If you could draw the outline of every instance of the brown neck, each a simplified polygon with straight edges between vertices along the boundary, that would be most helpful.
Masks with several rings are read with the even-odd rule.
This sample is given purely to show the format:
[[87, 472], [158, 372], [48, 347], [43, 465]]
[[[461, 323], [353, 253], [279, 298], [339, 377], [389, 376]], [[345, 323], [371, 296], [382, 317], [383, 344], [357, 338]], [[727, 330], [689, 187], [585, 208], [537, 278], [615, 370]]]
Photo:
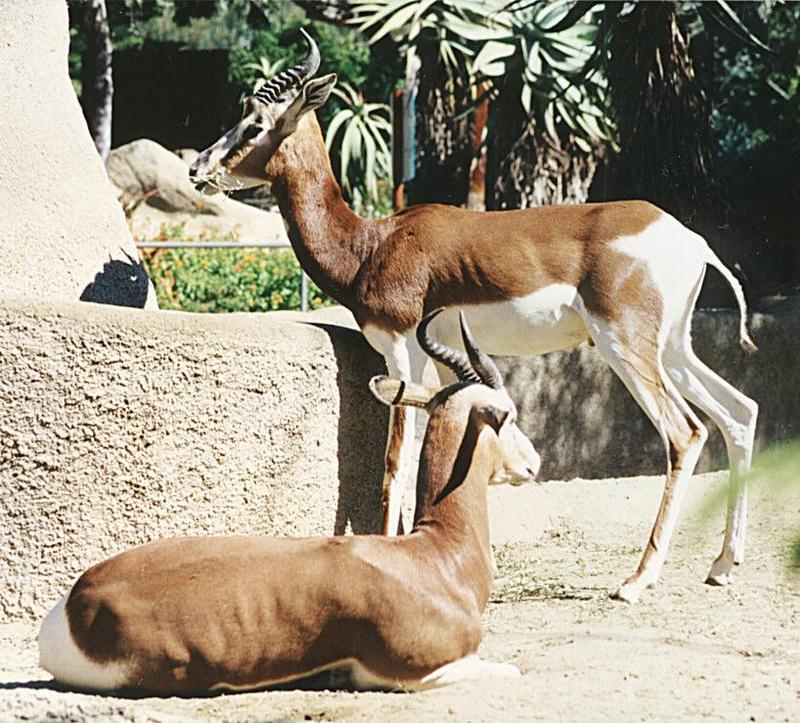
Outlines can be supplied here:
[[429, 421], [421, 453], [417, 483], [417, 504], [415, 512], [415, 530], [441, 531], [440, 552], [444, 554], [448, 552], [458, 560], [458, 564], [470, 568], [464, 579], [470, 579], [484, 606], [490, 592], [492, 579], [487, 500], [487, 484], [493, 472], [493, 455], [487, 447], [491, 431], [470, 414], [467, 423], [463, 424], [463, 416], [446, 412], [446, 403], [435, 410]]
[[267, 174], [272, 180], [272, 189], [283, 217], [287, 224], [290, 241], [303, 268], [321, 289], [346, 305], [351, 295], [351, 288], [362, 263], [372, 250], [375, 243], [369, 222], [358, 217], [345, 203], [339, 186], [334, 177], [319, 125], [313, 112], [308, 112], [299, 122], [297, 130], [283, 140], [267, 166]]

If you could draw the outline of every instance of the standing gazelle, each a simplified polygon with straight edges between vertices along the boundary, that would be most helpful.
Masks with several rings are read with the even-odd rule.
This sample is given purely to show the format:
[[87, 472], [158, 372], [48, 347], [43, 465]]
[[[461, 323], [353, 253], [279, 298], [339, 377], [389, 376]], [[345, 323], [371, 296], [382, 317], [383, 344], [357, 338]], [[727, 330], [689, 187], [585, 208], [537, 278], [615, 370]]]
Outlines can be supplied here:
[[459, 373], [460, 382], [439, 390], [388, 377], [374, 377], [369, 387], [384, 404], [421, 406], [430, 413], [420, 464], [414, 529], [400, 538], [369, 536], [322, 538], [219, 537], [170, 539], [133, 548], [87, 570], [44, 620], [39, 637], [40, 663], [58, 682], [89, 689], [135, 688], [141, 691], [173, 693], [252, 689], [299, 679], [324, 670], [347, 670], [356, 688], [421, 689], [465, 679], [520, 675], [515, 666], [482, 661], [476, 654], [482, 635], [481, 617], [488, 600], [492, 582], [486, 483], [524, 480], [537, 470], [539, 457], [515, 423], [516, 411], [490, 359], [475, 347], [465, 325], [463, 334], [474, 365], [461, 353], [430, 342], [430, 352]]
[[[451, 307], [437, 319], [432, 330], [447, 344], [458, 345], [458, 320], [453, 307], [462, 305], [482, 347], [493, 354], [528, 355], [573, 347], [590, 338], [657, 428], [667, 450], [667, 478], [662, 502], [638, 570], [619, 589], [617, 597], [632, 602], [659, 577], [683, 496], [707, 434], [687, 400], [706, 412], [722, 431], [728, 448], [731, 476], [728, 516], [722, 551], [711, 567], [708, 582], [726, 585], [732, 566], [743, 559], [746, 517], [746, 482], [754, 440], [757, 405], [704, 365], [693, 353], [690, 334], [691, 318], [707, 265], [715, 267], [732, 286], [740, 311], [739, 342], [746, 351], [755, 348], [746, 331], [746, 306], [740, 285], [702, 238], [650, 203], [638, 201], [534, 208], [525, 210], [480, 213], [434, 204], [413, 207], [381, 220], [361, 220], [346, 205], [334, 177], [314, 110], [325, 102], [336, 80], [335, 74], [313, 79], [321, 61], [315, 43], [308, 37], [311, 50], [305, 63], [275, 76], [247, 100], [243, 120], [198, 157], [189, 174], [199, 189], [211, 192], [270, 183], [288, 228], [289, 238], [304, 269], [321, 288], [351, 310], [370, 344], [384, 356], [390, 373], [410, 381], [421, 382], [425, 360], [412, 331], [426, 311], [440, 306]], [[392, 408], [384, 480], [384, 531], [391, 535], [398, 527], [402, 489], [412, 463], [413, 421], [410, 409]]]

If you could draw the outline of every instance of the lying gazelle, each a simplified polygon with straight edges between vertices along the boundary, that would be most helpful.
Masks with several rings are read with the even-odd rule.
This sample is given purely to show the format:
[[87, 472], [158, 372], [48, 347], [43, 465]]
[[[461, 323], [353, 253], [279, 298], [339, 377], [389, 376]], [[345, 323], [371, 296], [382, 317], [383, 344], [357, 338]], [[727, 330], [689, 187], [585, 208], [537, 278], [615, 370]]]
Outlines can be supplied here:
[[419, 689], [471, 678], [520, 675], [513, 665], [482, 661], [477, 655], [481, 625], [492, 582], [486, 482], [521, 482], [537, 472], [539, 460], [529, 441], [516, 426], [516, 411], [490, 358], [475, 347], [465, 323], [462, 330], [470, 359], [427, 338], [427, 320], [420, 325], [425, 350], [455, 371], [461, 381], [437, 391], [399, 379], [375, 376], [369, 385], [377, 398], [386, 404], [422, 407], [430, 414], [419, 468], [415, 524], [410, 534], [397, 538], [377, 536], [296, 539], [261, 537], [176, 538], [136, 547], [87, 570], [44, 620], [39, 637], [40, 664], [62, 683], [87, 689], [134, 689], [164, 693], [251, 689], [287, 682], [326, 670], [347, 669], [356, 688]]
[[[481, 213], [440, 205], [418, 205], [382, 220], [359, 219], [346, 205], [335, 180], [314, 110], [325, 102], [336, 80], [335, 74], [312, 79], [321, 61], [316, 45], [308, 38], [311, 50], [305, 63], [276, 75], [247, 100], [242, 121], [199, 156], [189, 172], [198, 189], [209, 192], [271, 183], [296, 253], [304, 269], [321, 288], [351, 310], [369, 343], [385, 357], [389, 374], [420, 383], [426, 359], [415, 340], [413, 330], [427, 309], [462, 306], [484, 350], [499, 355], [529, 355], [573, 347], [590, 339], [655, 425], [666, 446], [668, 468], [663, 500], [637, 572], [618, 590], [617, 597], [632, 602], [659, 577], [683, 496], [708, 433], [686, 400], [705, 411], [722, 431], [727, 445], [731, 474], [728, 515], [722, 550], [712, 565], [707, 581], [726, 585], [733, 565], [743, 560], [746, 522], [746, 478], [753, 450], [757, 405], [704, 365], [691, 350], [691, 315], [708, 265], [717, 269], [732, 287], [740, 310], [739, 343], [747, 352], [756, 349], [746, 331], [746, 307], [740, 285], [702, 238], [650, 203], [638, 201], [534, 208], [525, 210]], [[384, 532], [393, 534], [399, 525], [402, 490], [413, 459], [413, 410], [392, 408], [384, 480]], [[457, 317], [452, 308], [438, 318], [432, 330], [447, 344], [458, 346]]]

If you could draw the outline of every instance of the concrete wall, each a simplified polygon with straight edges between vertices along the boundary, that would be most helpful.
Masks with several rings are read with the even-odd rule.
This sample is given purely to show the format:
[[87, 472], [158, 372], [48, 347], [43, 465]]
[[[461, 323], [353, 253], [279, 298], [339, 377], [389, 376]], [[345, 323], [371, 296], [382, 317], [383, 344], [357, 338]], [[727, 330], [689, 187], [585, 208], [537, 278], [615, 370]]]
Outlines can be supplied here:
[[156, 306], [153, 290], [141, 266], [121, 210], [89, 134], [67, 72], [68, 22], [65, 0], [26, 0], [22, 2], [0, 2], [0, 136], [3, 146], [0, 163], [0, 291], [3, 296], [30, 299], [84, 300], [138, 307]]
[[[498, 360], [512, 397], [518, 405], [521, 427], [531, 437], [542, 456], [542, 479], [600, 478], [639, 474], [655, 474], [665, 471], [666, 457], [662, 443], [652, 425], [621, 382], [593, 349], [585, 345], [573, 351], [552, 353], [538, 358], [507, 358]], [[775, 308], [769, 314], [754, 314], [748, 324], [759, 351], [752, 355], [743, 354], [737, 343], [738, 315], [731, 311], [701, 311], [695, 313], [693, 328], [694, 348], [700, 358], [733, 385], [756, 400], [760, 406], [757, 436], [757, 446], [800, 436], [800, 302], [794, 301]], [[711, 435], [697, 469], [704, 471], [727, 467], [727, 459], [722, 438], [710, 420], [706, 419]]]
[[[251, 533], [310, 535], [380, 530], [380, 486], [387, 414], [366, 390], [369, 377], [384, 370], [382, 362], [356, 331], [333, 325], [297, 324], [258, 314], [210, 315], [141, 311], [87, 304], [0, 303], [0, 550], [0, 616], [15, 619], [41, 614], [84, 567], [127, 546], [169, 535]], [[521, 427], [533, 437], [543, 457], [543, 480], [664, 472], [665, 460], [660, 441], [640, 409], [591, 347], [536, 358], [499, 360], [512, 395], [518, 401]], [[736, 346], [736, 316], [728, 312], [698, 312], [694, 328], [699, 356], [761, 404], [758, 438], [762, 444], [800, 435], [800, 316], [797, 305], [754, 317], [751, 325], [760, 353], [747, 357]], [[719, 433], [713, 431], [701, 469], [726, 466]]]
[[21, 304], [0, 302], [0, 549], [0, 618], [13, 619], [41, 614], [86, 566], [128, 546], [168, 535], [254, 533], [309, 535], [380, 530], [380, 488], [387, 413], [368, 391], [367, 380], [383, 366], [358, 333], [347, 329], [273, 321], [263, 315], [209, 315], [140, 311], [88, 304]]

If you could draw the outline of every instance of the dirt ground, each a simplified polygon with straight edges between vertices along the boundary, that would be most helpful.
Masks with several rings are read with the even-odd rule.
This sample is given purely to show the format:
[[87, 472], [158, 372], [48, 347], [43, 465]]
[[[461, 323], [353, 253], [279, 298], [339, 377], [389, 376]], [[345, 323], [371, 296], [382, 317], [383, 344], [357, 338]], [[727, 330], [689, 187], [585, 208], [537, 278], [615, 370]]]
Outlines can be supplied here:
[[287, 690], [188, 699], [166, 698], [127, 699], [64, 692], [53, 689], [36, 663], [35, 624], [0, 624], [0, 720], [209, 721], [292, 721], [313, 720], [383, 721], [642, 720], [699, 719], [800, 721], [800, 572], [790, 567], [789, 539], [800, 530], [800, 487], [775, 498], [764, 485], [753, 486], [748, 557], [727, 589], [703, 585], [702, 581], [722, 539], [723, 512], [708, 501], [720, 490], [720, 474], [696, 476], [660, 584], [633, 607], [613, 601], [607, 595], [636, 565], [659, 501], [661, 478], [643, 477], [616, 480], [556, 482], [522, 488], [494, 488], [490, 492], [494, 541], [500, 572], [486, 617], [482, 656], [515, 663], [523, 671], [523, 678], [462, 684], [417, 694]]

